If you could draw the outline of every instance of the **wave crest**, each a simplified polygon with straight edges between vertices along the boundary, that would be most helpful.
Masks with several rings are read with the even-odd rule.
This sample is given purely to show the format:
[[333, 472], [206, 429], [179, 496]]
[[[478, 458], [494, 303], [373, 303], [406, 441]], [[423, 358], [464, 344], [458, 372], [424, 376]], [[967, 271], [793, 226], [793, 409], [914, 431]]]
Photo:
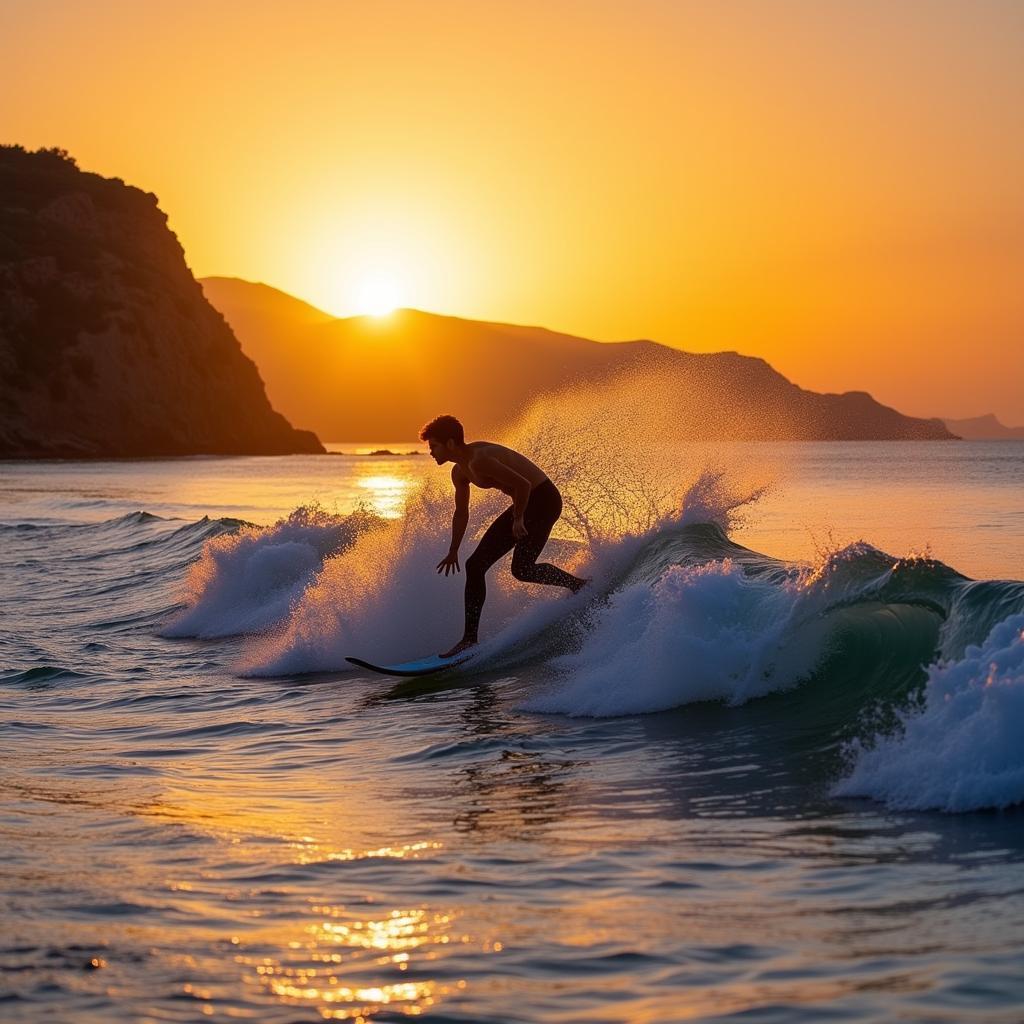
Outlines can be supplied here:
[[636, 583], [612, 595], [607, 605], [596, 614], [579, 652], [556, 659], [552, 667], [566, 679], [561, 688], [524, 704], [526, 710], [600, 716], [653, 712], [696, 701], [717, 700], [738, 704], [772, 691], [794, 686], [813, 669], [821, 652], [818, 644], [786, 645], [800, 598], [797, 584], [781, 585], [748, 575], [740, 565], [728, 559], [695, 566], [673, 565], [652, 585]]

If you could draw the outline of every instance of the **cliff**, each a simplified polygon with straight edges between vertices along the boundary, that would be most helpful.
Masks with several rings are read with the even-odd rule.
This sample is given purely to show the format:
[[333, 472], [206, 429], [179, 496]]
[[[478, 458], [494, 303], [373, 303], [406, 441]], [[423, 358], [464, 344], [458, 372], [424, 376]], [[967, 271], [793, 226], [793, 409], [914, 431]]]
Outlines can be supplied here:
[[111, 457], [204, 454], [281, 454], [324, 451], [314, 434], [294, 428], [271, 406], [255, 364], [246, 356], [221, 314], [211, 307], [187, 266], [182, 249], [154, 195], [112, 179], [81, 171], [62, 150], [28, 152], [13, 145], [0, 147], [0, 457]]
[[675, 440], [826, 440], [951, 439], [940, 420], [913, 419], [881, 404], [865, 393], [820, 394], [799, 388], [762, 360], [733, 353], [693, 354], [648, 340], [604, 344], [539, 328], [472, 321], [403, 309], [385, 317], [331, 318], [284, 294], [270, 302], [267, 286], [216, 277], [201, 281], [210, 301], [225, 313], [246, 351], [259, 365], [273, 402], [287, 414], [300, 413], [322, 438], [333, 441], [412, 437], [423, 422], [440, 412], [458, 413], [475, 436], [502, 428], [540, 395], [632, 373], [639, 389], [656, 380], [659, 399], [671, 401]]

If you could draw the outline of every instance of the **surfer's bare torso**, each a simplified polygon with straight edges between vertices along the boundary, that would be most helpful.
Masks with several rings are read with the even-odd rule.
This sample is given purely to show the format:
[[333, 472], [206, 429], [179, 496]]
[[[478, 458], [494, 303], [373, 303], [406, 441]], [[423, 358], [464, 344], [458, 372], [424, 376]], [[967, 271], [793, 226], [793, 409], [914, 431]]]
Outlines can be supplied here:
[[472, 484], [482, 489], [498, 489], [515, 500], [515, 488], [508, 471], [529, 482], [531, 490], [548, 479], [547, 475], [523, 454], [499, 444], [486, 441], [474, 441], [465, 445], [470, 452], [470, 459], [463, 465], [455, 464], [452, 469], [452, 481], [457, 489]]

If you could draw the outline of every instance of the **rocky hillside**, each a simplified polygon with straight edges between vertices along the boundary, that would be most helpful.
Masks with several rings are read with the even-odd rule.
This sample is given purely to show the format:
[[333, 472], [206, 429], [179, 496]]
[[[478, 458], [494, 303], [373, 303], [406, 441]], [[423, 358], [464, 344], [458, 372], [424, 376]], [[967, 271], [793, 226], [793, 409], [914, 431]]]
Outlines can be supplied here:
[[824, 440], [949, 439], [953, 436], [939, 420], [913, 419], [879, 403], [866, 393], [820, 394], [797, 387], [763, 360], [732, 353], [694, 354], [650, 341], [603, 343], [537, 328], [472, 321], [403, 309], [385, 317], [332, 318], [283, 293], [272, 299], [266, 286], [221, 277], [201, 281], [210, 301], [225, 313], [246, 351], [259, 365], [274, 404], [288, 415], [301, 416], [327, 441], [413, 437], [422, 423], [439, 412], [458, 413], [475, 437], [498, 430], [521, 414], [537, 397], [629, 373], [641, 395], [645, 389], [670, 406], [673, 440]]
[[154, 195], [112, 179], [79, 170], [72, 159], [57, 149], [28, 152], [15, 145], [0, 147], [0, 457], [111, 457], [202, 454], [278, 454], [324, 451], [314, 433], [295, 429], [271, 406], [255, 364], [245, 354], [223, 317], [207, 302]]

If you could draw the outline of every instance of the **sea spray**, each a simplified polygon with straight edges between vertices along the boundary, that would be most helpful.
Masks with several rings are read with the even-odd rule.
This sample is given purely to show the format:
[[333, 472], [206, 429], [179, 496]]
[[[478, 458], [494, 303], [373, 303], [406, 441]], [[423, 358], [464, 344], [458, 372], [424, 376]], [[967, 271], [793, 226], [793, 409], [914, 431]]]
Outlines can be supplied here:
[[560, 528], [591, 546], [597, 540], [643, 535], [680, 516], [680, 509], [694, 521], [697, 510], [702, 508], [711, 522], [724, 515], [723, 528], [735, 526], [739, 510], [781, 477], [785, 469], [774, 460], [735, 457], [727, 467], [710, 463], [707, 446], [667, 440], [678, 436], [678, 382], [640, 362], [629, 370], [601, 384], [576, 387], [538, 399], [500, 441], [528, 454], [550, 475], [562, 491], [564, 507]]
[[351, 546], [360, 535], [382, 526], [382, 519], [362, 509], [345, 516], [333, 515], [315, 505], [297, 509], [270, 527], [246, 525], [234, 532], [210, 539], [186, 576], [183, 601], [187, 608], [173, 618], [161, 631], [165, 637], [216, 637], [256, 632], [277, 626], [287, 618], [292, 607], [322, 569], [325, 559]]
[[848, 749], [853, 769], [832, 791], [837, 796], [869, 796], [895, 809], [936, 809], [950, 812], [1005, 807], [1024, 801], [1024, 615], [1016, 612], [994, 627], [981, 646], [969, 646], [961, 659], [941, 662], [929, 667], [926, 687], [918, 702], [901, 714], [898, 729], [866, 743], [854, 740]]

